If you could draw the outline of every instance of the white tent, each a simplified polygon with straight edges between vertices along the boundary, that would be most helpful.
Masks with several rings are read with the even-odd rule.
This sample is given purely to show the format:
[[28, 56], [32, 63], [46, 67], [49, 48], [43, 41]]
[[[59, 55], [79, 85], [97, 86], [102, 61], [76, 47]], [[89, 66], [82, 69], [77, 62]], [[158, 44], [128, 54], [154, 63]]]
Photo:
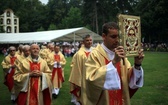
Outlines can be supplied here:
[[88, 29], [84, 27], [82, 27], [78, 28], [66, 29], [58, 30], [46, 31], [36, 32], [20, 33], [0, 33], [0, 43], [29, 43], [38, 42], [36, 43], [41, 42], [48, 42], [65, 41], [69, 42], [72, 41], [70, 42], [76, 41], [80, 41], [82, 40], [82, 36], [88, 34], [89, 34], [93, 37], [93, 41], [100, 41], [102, 40], [101, 36]]

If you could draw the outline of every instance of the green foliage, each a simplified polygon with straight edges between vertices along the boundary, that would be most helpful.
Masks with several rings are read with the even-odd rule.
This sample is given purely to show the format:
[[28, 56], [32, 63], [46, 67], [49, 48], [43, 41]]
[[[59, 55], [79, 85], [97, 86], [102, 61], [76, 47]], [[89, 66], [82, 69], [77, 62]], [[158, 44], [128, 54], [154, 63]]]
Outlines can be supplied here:
[[49, 23], [49, 25], [52, 23], [59, 24], [66, 14], [65, 12], [66, 10], [66, 2], [63, 1], [65, 0], [50, 0], [47, 5], [48, 10], [46, 11], [48, 11], [46, 19]]
[[42, 26], [38, 29], [36, 30], [38, 31], [44, 31], [44, 28]]
[[68, 13], [68, 16], [62, 19], [62, 24], [61, 22], [60, 28], [71, 28], [82, 27], [83, 25], [83, 20], [81, 16], [81, 12], [79, 8], [75, 7], [71, 7]]
[[50, 30], [56, 30], [57, 28], [55, 24], [50, 24], [49, 28], [47, 29]]
[[142, 26], [142, 34], [145, 36], [146, 42], [156, 42], [154, 41], [163, 42], [167, 42], [168, 40], [167, 32], [168, 26], [165, 24], [168, 24], [168, 20], [167, 16], [168, 10], [167, 6], [168, 2], [167, 0], [142, 0], [137, 6], [135, 9], [135, 12], [136, 14], [141, 16]]
[[50, 25], [54, 23], [57, 27], [57, 29], [71, 28], [78, 27], [82, 27], [86, 26], [93, 31], [97, 33], [101, 34], [102, 23], [103, 24], [109, 21], [117, 21], [117, 15], [121, 13], [124, 14], [134, 15], [142, 17], [141, 18], [141, 23], [142, 37], [146, 38], [145, 39], [145, 42], [156, 42], [154, 41], [163, 42], [168, 42], [168, 20], [167, 16], [168, 12], [167, 3], [168, 5], [168, 0], [49, 0], [48, 4], [44, 5], [38, 0], [1, 0], [0, 5], [0, 14], [2, 14], [3, 13], [5, 9], [9, 8], [13, 10], [15, 14], [15, 15], [19, 17], [19, 20], [20, 32], [32, 32], [39, 31], [40, 27], [44, 27], [44, 30], [48, 30], [50, 26]]

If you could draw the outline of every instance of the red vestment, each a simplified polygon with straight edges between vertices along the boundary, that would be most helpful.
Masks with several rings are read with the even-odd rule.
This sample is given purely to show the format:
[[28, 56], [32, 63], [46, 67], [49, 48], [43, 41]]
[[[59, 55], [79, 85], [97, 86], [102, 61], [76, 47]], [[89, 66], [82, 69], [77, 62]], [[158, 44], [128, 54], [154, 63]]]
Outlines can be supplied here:
[[[14, 76], [15, 70], [14, 68], [9, 68], [12, 70], [8, 73], [7, 74], [5, 77], [5, 81], [4, 84], [8, 87], [9, 91], [11, 91], [14, 85], [13, 74]], [[14, 63], [17, 58], [18, 57], [10, 57], [10, 64], [13, 65], [14, 65]]]

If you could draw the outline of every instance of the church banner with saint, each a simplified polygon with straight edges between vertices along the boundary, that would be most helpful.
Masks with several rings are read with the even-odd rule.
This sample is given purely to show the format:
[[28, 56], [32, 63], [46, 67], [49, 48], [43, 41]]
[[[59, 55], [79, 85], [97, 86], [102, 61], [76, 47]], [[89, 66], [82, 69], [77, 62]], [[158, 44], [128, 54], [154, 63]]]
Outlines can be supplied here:
[[120, 39], [120, 43], [123, 47], [124, 45], [124, 49], [126, 53], [126, 56], [134, 56], [138, 55], [138, 50], [141, 49], [141, 25], [140, 18], [139, 16], [135, 16], [127, 15], [119, 14], [118, 17], [118, 22], [120, 30], [119, 29]]

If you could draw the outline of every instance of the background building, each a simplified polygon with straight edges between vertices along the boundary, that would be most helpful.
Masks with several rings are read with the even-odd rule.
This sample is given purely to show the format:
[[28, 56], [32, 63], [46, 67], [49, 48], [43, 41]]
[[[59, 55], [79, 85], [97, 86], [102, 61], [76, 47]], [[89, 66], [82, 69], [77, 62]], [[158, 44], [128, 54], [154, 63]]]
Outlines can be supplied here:
[[7, 33], [19, 33], [19, 19], [16, 15], [15, 17], [13, 10], [9, 9], [6, 9], [2, 15], [0, 15], [0, 25], [4, 27], [3, 28], [6, 34]]

